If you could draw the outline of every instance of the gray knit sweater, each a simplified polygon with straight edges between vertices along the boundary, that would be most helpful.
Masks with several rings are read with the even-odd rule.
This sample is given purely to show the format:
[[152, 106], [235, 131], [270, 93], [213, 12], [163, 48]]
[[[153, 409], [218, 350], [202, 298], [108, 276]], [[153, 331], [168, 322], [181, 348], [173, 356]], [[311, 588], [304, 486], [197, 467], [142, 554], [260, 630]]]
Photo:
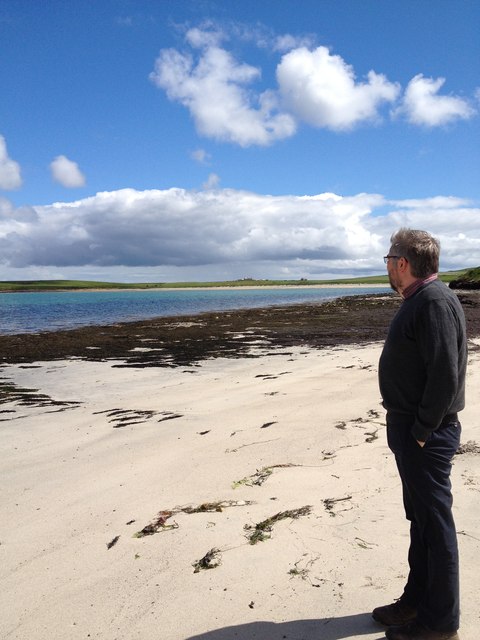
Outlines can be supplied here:
[[412, 424], [411, 434], [418, 440], [426, 441], [430, 433], [437, 429], [447, 415], [456, 413], [464, 408], [467, 347], [464, 313], [457, 296], [440, 279], [421, 286], [411, 297], [405, 299], [392, 321], [379, 363], [379, 384], [384, 406], [387, 411], [387, 424]]

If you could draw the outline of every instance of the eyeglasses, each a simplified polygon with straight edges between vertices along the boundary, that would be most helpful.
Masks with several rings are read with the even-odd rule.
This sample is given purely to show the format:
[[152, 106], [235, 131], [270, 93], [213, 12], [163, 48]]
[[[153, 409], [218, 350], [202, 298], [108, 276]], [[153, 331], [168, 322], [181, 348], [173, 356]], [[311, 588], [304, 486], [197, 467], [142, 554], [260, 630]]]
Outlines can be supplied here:
[[387, 264], [389, 259], [398, 259], [402, 257], [403, 256], [391, 255], [387, 255], [383, 257], [385, 265], [386, 264]]

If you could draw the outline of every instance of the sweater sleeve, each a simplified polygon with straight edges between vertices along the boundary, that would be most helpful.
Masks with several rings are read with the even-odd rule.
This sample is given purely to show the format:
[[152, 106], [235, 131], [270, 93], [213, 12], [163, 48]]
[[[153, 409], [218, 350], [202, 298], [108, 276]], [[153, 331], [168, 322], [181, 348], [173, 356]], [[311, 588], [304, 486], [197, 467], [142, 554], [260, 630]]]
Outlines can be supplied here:
[[416, 322], [417, 337], [419, 350], [424, 364], [426, 378], [423, 393], [412, 429], [412, 434], [418, 441], [426, 441], [429, 435], [438, 428], [443, 419], [449, 412], [458, 390], [459, 370], [458, 338], [459, 334], [458, 320], [454, 311], [446, 300], [431, 300], [419, 311]]

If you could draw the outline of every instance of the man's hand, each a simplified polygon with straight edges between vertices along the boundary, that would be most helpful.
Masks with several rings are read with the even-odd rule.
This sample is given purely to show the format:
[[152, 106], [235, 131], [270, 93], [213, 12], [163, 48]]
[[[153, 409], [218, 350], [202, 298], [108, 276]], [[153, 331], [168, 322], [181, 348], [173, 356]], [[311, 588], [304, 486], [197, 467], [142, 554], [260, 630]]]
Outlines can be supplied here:
[[421, 441], [417, 440], [417, 442], [419, 445], [419, 446], [423, 448], [425, 444], [425, 441]]

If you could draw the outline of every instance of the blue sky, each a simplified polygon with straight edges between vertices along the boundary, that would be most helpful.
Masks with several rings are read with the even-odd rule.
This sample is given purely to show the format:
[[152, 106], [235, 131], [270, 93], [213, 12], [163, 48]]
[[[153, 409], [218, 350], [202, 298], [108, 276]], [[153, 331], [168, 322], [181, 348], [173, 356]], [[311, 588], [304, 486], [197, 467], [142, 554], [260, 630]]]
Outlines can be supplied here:
[[229, 278], [314, 278], [381, 273], [391, 233], [400, 226], [428, 229], [442, 241], [442, 269], [480, 265], [479, 169], [480, 165], [480, 3], [469, 0], [121, 0], [0, 0], [0, 279], [79, 278], [124, 281], [222, 280]]

